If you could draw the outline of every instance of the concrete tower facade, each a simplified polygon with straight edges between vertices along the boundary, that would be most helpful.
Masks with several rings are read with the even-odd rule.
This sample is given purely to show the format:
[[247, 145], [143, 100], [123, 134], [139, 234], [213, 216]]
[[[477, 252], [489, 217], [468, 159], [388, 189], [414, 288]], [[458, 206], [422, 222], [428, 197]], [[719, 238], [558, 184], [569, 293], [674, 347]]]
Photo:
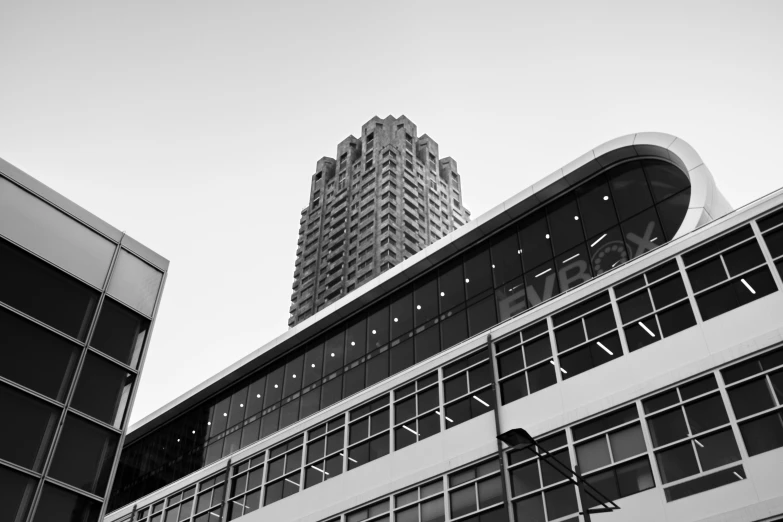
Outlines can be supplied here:
[[471, 213], [463, 207], [461, 184], [456, 162], [450, 157], [440, 158], [437, 143], [426, 135], [418, 136], [416, 125], [404, 116], [397, 118], [390, 116], [384, 119], [374, 117], [362, 127], [361, 139], [350, 136], [338, 145], [336, 159], [325, 157], [319, 160], [312, 178], [309, 205], [301, 211], [300, 225], [289, 321], [290, 328], [383, 272], [393, 267], [469, 221]]

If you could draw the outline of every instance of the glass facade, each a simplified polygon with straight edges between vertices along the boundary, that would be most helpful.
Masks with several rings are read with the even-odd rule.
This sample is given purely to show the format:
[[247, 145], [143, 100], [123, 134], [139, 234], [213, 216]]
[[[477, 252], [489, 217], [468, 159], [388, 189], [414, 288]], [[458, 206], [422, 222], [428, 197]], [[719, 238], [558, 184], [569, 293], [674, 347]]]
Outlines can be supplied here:
[[[124, 448], [111, 503], [115, 509], [378, 382], [503, 321], [657, 247], [675, 236], [687, 209], [690, 191], [688, 179], [676, 166], [662, 160], [646, 159], [623, 163], [597, 175], [551, 203], [507, 227], [504, 231], [377, 303], [366, 312], [300, 348], [231, 389]], [[570, 355], [574, 374], [604, 362], [602, 352], [575, 349]], [[527, 375], [534, 380], [533, 388], [552, 382], [550, 370], [536, 372], [532, 367]], [[455, 401], [451, 408], [456, 417], [470, 416], [470, 401]], [[619, 341], [617, 325], [614, 332], [604, 332], [600, 341], [611, 350]]]
[[13, 421], [14, 428], [0, 431], [0, 483], [4, 484], [0, 500], [0, 520], [12, 522], [40, 521], [91, 522], [99, 520], [118, 455], [118, 451], [153, 309], [142, 310], [106, 295], [105, 288], [113, 282], [116, 257], [131, 257], [158, 275], [152, 302], [156, 302], [162, 285], [163, 273], [121, 246], [121, 239], [116, 241], [87, 226], [0, 175], [0, 415]]

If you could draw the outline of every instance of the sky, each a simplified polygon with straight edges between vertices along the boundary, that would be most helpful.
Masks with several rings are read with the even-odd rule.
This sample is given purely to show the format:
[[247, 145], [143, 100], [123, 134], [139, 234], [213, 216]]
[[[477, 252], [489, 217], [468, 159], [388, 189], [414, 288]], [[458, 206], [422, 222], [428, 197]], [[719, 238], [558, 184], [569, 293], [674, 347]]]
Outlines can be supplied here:
[[474, 218], [601, 143], [626, 134], [645, 131], [667, 132], [686, 140], [700, 153], [730, 203], [738, 207], [783, 186], [776, 152], [783, 141], [783, 30], [783, 1], [663, 2], [477, 2], [223, 1], [72, 1], [0, 0], [0, 156], [169, 259], [170, 270], [131, 419], [135, 422], [287, 330], [300, 211], [308, 202], [310, 178], [320, 157], [335, 155], [337, 144], [374, 116], [405, 115], [439, 144], [442, 157], [451, 156], [459, 163], [464, 203]]

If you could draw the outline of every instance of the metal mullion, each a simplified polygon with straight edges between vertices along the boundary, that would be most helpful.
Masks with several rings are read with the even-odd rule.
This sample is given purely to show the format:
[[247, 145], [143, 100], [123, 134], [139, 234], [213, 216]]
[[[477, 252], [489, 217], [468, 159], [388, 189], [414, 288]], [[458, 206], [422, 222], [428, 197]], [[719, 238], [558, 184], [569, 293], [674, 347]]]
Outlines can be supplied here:
[[38, 479], [42, 479], [42, 474], [39, 473], [24, 467], [12, 462], [0, 458], [0, 467], [7, 467], [23, 473], [33, 478]]
[[80, 411], [75, 409], [70, 409], [70, 413], [75, 415], [93, 424], [97, 424], [103, 428], [111, 431], [115, 434], [120, 435], [122, 434], [122, 430], [115, 427], [105, 422], [100, 420]]
[[547, 325], [547, 331], [550, 342], [550, 347], [552, 354], [552, 361], [556, 371], [556, 383], [565, 382], [562, 378], [562, 372], [560, 366], [559, 355], [556, 342], [553, 323], [552, 315], [550, 315], [545, 318]]
[[342, 473], [348, 472], [348, 448], [349, 442], [350, 420], [349, 413], [350, 412], [346, 411], [342, 413], [344, 417], [343, 444], [343, 468]]
[[[104, 498], [92, 493], [86, 491], [55, 478], [45, 477], [46, 481], [59, 487], [70, 491], [77, 494], [82, 497], [86, 497], [99, 503], [103, 502]], [[41, 480], [42, 484], [45, 480]]]
[[[32, 316], [21, 311], [2, 301], [0, 301], [0, 308], [1, 308], [15, 315], [32, 322], [38, 326], [68, 341], [81, 347], [86, 347], [86, 341], [82, 341], [65, 333], [60, 331], [55, 328]], [[97, 305], [96, 307], [96, 313], [97, 311]]]
[[[731, 403], [721, 371], [713, 371], [718, 384], [718, 390], [723, 402], [724, 408], [728, 417], [731, 429], [740, 452], [741, 460], [745, 461], [749, 458], [749, 454], [739, 428], [738, 422]], [[774, 401], [776, 398], [774, 391], [770, 389]], [[768, 384], [769, 387], [769, 379], [766, 379]]]
[[630, 352], [628, 347], [622, 320], [619, 309], [619, 304], [613, 286], [609, 286], [608, 290], [610, 301], [610, 305], [612, 309], [614, 317], [616, 329], [621, 343], [621, 348], [623, 355], [628, 355]]
[[63, 403], [58, 402], [58, 401], [16, 382], [0, 376], [0, 383], [1, 383], [29, 395], [31, 395], [47, 403], [57, 407], [61, 409], [64, 407]]
[[[778, 290], [783, 290], [783, 279], [776, 268], [774, 260], [770, 252], [763, 235], [761, 232], [756, 220], [752, 220], [750, 223], [753, 232], [768, 267], [771, 268], [772, 275]], [[774, 228], [779, 229], [783, 228], [783, 223]], [[769, 231], [775, 229], [769, 229], [765, 232], [769, 233]]]
[[660, 473], [653, 443], [647, 420], [641, 400], [635, 401], [646, 449], [646, 453], [654, 479], [654, 484], [663, 485]]
[[90, 347], [88, 345], [87, 350], [91, 353], [99, 356], [105, 360], [110, 362], [118, 366], [137, 377], [138, 375], [138, 371], [125, 363], [114, 358], [96, 348]]
[[697, 304], [694, 293], [683, 259], [681, 255], [677, 255], [674, 259], [675, 259], [686, 290], [686, 294], [691, 306], [697, 325], [704, 322], [701, 315], [700, 310]]
[[[32, 500], [27, 518], [28, 522], [32, 522], [38, 505], [49, 470], [59, 443], [67, 414], [79, 380], [86, 356], [87, 350], [83, 349], [79, 355], [79, 359], [74, 370], [68, 392], [63, 402], [64, 406], [60, 413], [60, 418], [53, 434], [44, 464], [41, 469], [42, 478], [39, 482]], [[85, 348], [89, 344], [94, 333], [106, 294], [109, 281], [121, 249], [120, 244], [115, 244], [115, 249], [109, 266], [104, 284], [104, 288], [99, 295], [90, 323], [84, 343]], [[105, 501], [110, 491], [116, 469], [123, 437], [120, 436], [107, 483], [106, 488], [106, 494], [103, 499], [98, 519], [102, 519], [105, 513], [106, 506]]]

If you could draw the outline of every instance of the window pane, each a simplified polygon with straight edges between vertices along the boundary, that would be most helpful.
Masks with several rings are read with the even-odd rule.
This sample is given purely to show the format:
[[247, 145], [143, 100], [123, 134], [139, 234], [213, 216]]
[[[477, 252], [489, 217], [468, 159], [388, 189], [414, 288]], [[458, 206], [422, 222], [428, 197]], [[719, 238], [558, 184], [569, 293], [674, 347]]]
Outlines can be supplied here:
[[366, 366], [366, 385], [370, 386], [388, 377], [389, 375], [389, 351], [387, 350], [381, 351], [383, 352], [368, 355]]
[[631, 258], [637, 257], [661, 245], [665, 240], [657, 215], [654, 209], [648, 209], [640, 214], [629, 219], [621, 224], [622, 229], [627, 249]]
[[616, 467], [617, 478], [621, 497], [629, 496], [638, 492], [655, 487], [655, 485], [649, 461], [645, 456], [645, 458]]
[[121, 367], [91, 353], [87, 353], [79, 378], [73, 399], [72, 406], [80, 411], [119, 428], [124, 418], [126, 406], [129, 399], [133, 379], [133, 375]]
[[471, 484], [471, 485], [450, 493], [451, 509], [451, 516], [454, 518], [470, 513], [477, 510], [475, 486]]
[[563, 486], [557, 487], [545, 492], [545, 496], [547, 509], [547, 515], [550, 520], [556, 518], [568, 515], [578, 511], [575, 490], [574, 486], [569, 483]]
[[[545, 487], [552, 484], [566, 480], [564, 468], [571, 469], [571, 463], [569, 454], [567, 448], [556, 452], [552, 452], [550, 456], [540, 460], [541, 464], [542, 480]], [[559, 462], [561, 465], [556, 464]]]
[[696, 447], [703, 470], [709, 470], [739, 460], [740, 456], [739, 451], [733, 433], [730, 428], [707, 436], [695, 439]]
[[502, 480], [501, 476], [499, 475], [494, 477], [477, 483], [479, 500], [479, 507], [483, 508], [503, 501]]
[[656, 341], [660, 340], [660, 335], [656, 321], [655, 316], [651, 316], [642, 320], [632, 323], [624, 329], [629, 350], [632, 352], [642, 348]]
[[469, 299], [492, 287], [492, 271], [489, 251], [486, 249], [466, 256], [464, 266], [465, 274], [465, 285], [467, 298]]
[[438, 285], [440, 310], [445, 311], [449, 310], [465, 301], [465, 287], [462, 263], [460, 262], [453, 267], [441, 270]]
[[589, 260], [586, 248], [584, 244], [578, 244], [578, 245], [559, 255], [555, 260], [555, 264], [557, 268], [559, 285], [560, 291], [565, 291], [578, 285], [592, 278], [592, 266]]
[[645, 290], [625, 299], [619, 301], [618, 304], [622, 320], [624, 323], [645, 315], [653, 311], [651, 300], [647, 291]]
[[418, 505], [407, 509], [401, 510], [396, 512], [395, 517], [395, 522], [419, 522], [419, 516], [418, 509], [419, 511]]
[[406, 339], [399, 344], [390, 348], [390, 359], [391, 373], [392, 375], [401, 371], [413, 365], [414, 363], [414, 348], [413, 339]]
[[341, 331], [326, 340], [324, 352], [324, 375], [327, 375], [338, 370], [343, 367], [344, 355], [344, 346], [345, 332]]
[[7, 428], [0, 429], [0, 458], [36, 471], [40, 469], [46, 456], [51, 439], [60, 417], [60, 409], [52, 406], [25, 393], [16, 390], [0, 383], [0, 410], [5, 418], [13, 419], [14, 429]]
[[527, 303], [525, 291], [525, 283], [523, 277], [519, 277], [506, 283], [496, 290], [495, 296], [499, 313], [499, 318], [501, 321], [520, 313], [527, 308]]
[[[303, 355], [300, 355], [288, 361], [285, 367], [283, 391], [283, 397], [287, 397], [300, 390], [302, 386], [302, 377]], [[233, 412], [233, 402], [232, 404], [232, 414]], [[242, 404], [246, 399], [244, 397]], [[231, 424], [231, 419], [229, 421]]]
[[458, 312], [448, 312], [445, 319], [440, 322], [442, 346], [444, 350], [460, 342], [468, 337], [466, 312], [463, 310]]
[[604, 176], [599, 176], [577, 188], [576, 192], [583, 222], [583, 225], [587, 236], [594, 236], [617, 224], [617, 216], [611, 198], [610, 190], [607, 182]]
[[371, 461], [386, 455], [390, 452], [390, 443], [389, 434], [387, 433], [383, 435], [371, 440], [369, 446], [369, 460]]
[[584, 235], [580, 221], [579, 210], [577, 206], [576, 199], [573, 194], [568, 194], [547, 207], [548, 222], [550, 227], [551, 237], [555, 255], [561, 254], [580, 243], [584, 242]]
[[280, 401], [282, 397], [284, 373], [285, 370], [283, 366], [279, 366], [269, 373], [266, 378], [266, 389], [264, 395], [264, 408], [268, 407]]
[[611, 307], [607, 307], [584, 318], [588, 338], [593, 338], [616, 328], [616, 324], [613, 311]]
[[670, 482], [692, 475], [699, 473], [699, 469], [695, 457], [691, 441], [684, 443], [660, 452], [656, 454], [659, 469], [661, 474], [661, 478], [664, 484]]
[[525, 272], [532, 270], [553, 257], [552, 252], [551, 239], [545, 213], [541, 211], [524, 220], [519, 228], [519, 236], [522, 253], [523, 264]]
[[97, 303], [97, 293], [85, 285], [4, 241], [0, 240], [0, 300], [21, 311], [77, 339], [84, 340]]
[[536, 363], [544, 360], [550, 358], [552, 354], [550, 342], [548, 334], [531, 341], [525, 341], [523, 350], [525, 355], [525, 361], [527, 366], [530, 366]]
[[426, 282], [418, 285], [414, 293], [413, 310], [415, 322], [414, 323], [416, 327], [423, 325], [438, 315], [437, 280], [433, 278]]
[[118, 436], [88, 421], [82, 419], [72, 414], [68, 414], [53, 458], [49, 473], [52, 477], [89, 492], [103, 497], [117, 447]]
[[656, 160], [643, 160], [643, 167], [650, 185], [655, 201], [659, 202], [678, 192], [691, 186], [690, 185], [688, 178], [679, 168], [671, 164]]
[[388, 343], [389, 339], [389, 311], [388, 307], [384, 307], [379, 310], [371, 314], [368, 320], [368, 325], [367, 329], [369, 342], [368, 345], [370, 350], [381, 347]]
[[[80, 349], [76, 345], [17, 315], [0, 309], [0, 352], [0, 375], [54, 399], [63, 400], [73, 374]], [[46, 360], [46, 364], [39, 363]]]
[[706, 292], [696, 297], [697, 304], [702, 316], [703, 320], [708, 320], [734, 309], [739, 306], [739, 302], [731, 284], [726, 284]]
[[576, 446], [576, 454], [580, 466], [581, 472], [585, 473], [612, 463], [611, 462], [609, 451], [605, 437], [601, 436], [591, 441]]
[[414, 345], [415, 361], [419, 362], [428, 358], [438, 353], [440, 349], [439, 329], [437, 325], [435, 325], [422, 332], [417, 334], [414, 338]]
[[11, 522], [21, 522], [25, 520], [37, 484], [37, 480], [0, 465], [0, 482], [3, 486], [2, 496], [0, 496], [0, 520]]
[[161, 272], [135, 256], [124, 250], [120, 250], [112, 272], [107, 292], [124, 303], [146, 315], [151, 316], [153, 311], [158, 292], [163, 276]]
[[451, 404], [446, 407], [446, 421], [447, 419], [446, 427], [447, 429], [453, 427], [471, 419], [471, 407], [469, 402], [472, 398], [468, 397]]
[[658, 314], [658, 318], [664, 338], [673, 335], [696, 324], [695, 318], [689, 302], [685, 302]]
[[723, 254], [724, 259], [730, 275], [734, 276], [751, 269], [764, 263], [764, 257], [756, 240], [755, 239]]
[[361, 319], [348, 327], [346, 333], [346, 348], [345, 363], [347, 364], [356, 360], [366, 354], [367, 349], [366, 345], [367, 333], [366, 319]]
[[776, 258], [783, 255], [783, 228], [779, 228], [772, 232], [765, 234], [764, 238], [769, 250], [772, 257]]
[[668, 412], [648, 419], [648, 424], [653, 445], [656, 447], [678, 440], [687, 436], [688, 432], [682, 412], [679, 407]]
[[716, 257], [706, 262], [687, 270], [688, 277], [695, 293], [703, 289], [719, 283], [727, 278], [726, 271], [720, 257]]
[[678, 275], [668, 279], [663, 282], [650, 287], [651, 294], [656, 307], [658, 309], [686, 297], [686, 291], [681, 277]]
[[[308, 386], [319, 380], [323, 375], [322, 371], [323, 367], [323, 343], [319, 343], [319, 344], [308, 349], [305, 355], [303, 375], [303, 386]], [[251, 389], [251, 400], [252, 402], [253, 394]]]
[[716, 427], [728, 423], [728, 418], [720, 395], [714, 395], [710, 397], [690, 403], [685, 406], [685, 410], [692, 433], [696, 434]]
[[490, 297], [468, 308], [468, 321], [470, 336], [474, 335], [495, 325], [497, 322], [494, 298]]
[[[605, 471], [597, 473], [586, 478], [586, 482], [599, 491], [604, 496], [611, 500], [616, 500], [620, 495], [614, 468]], [[582, 498], [583, 503], [589, 508], [601, 505], [595, 497], [603, 499], [592, 490], [586, 488]]]
[[642, 210], [651, 206], [653, 202], [640, 162], [635, 161], [623, 164], [612, 169], [607, 174], [612, 192], [614, 204], [621, 220], [625, 220]]
[[741, 424], [740, 428], [745, 445], [750, 456], [752, 456], [781, 447], [783, 447], [783, 415], [780, 411], [775, 413], [754, 419], [748, 422]]
[[107, 298], [103, 303], [95, 332], [91, 341], [91, 346], [108, 355], [132, 367], [137, 367], [141, 352], [142, 346], [146, 337], [149, 321]]
[[640, 424], [636, 424], [630, 427], [614, 432], [609, 435], [613, 458], [615, 462], [620, 461], [645, 452], [646, 448]]
[[492, 271], [494, 278], [494, 286], [498, 287], [509, 281], [522, 275], [521, 251], [517, 242], [517, 236], [516, 232], [513, 228], [511, 231], [504, 234], [501, 238], [494, 241], [491, 248]]
[[546, 522], [546, 518], [544, 514], [544, 510], [541, 493], [532, 496], [516, 502], [514, 504], [514, 508], [516, 516], [516, 520], [528, 522]]
[[555, 331], [555, 336], [558, 352], [560, 352], [577, 345], [585, 341], [585, 336], [584, 327], [581, 320], [577, 320], [569, 325], [561, 328]]
[[511, 476], [512, 496], [517, 496], [539, 489], [541, 485], [539, 474], [538, 460], [536, 460], [525, 465], [510, 470]]
[[97, 522], [101, 507], [99, 503], [82, 496], [49, 484], [45, 484], [42, 494], [35, 512], [34, 522]]
[[622, 237], [622, 233], [619, 227], [615, 227], [597, 235], [588, 238], [587, 243], [589, 249], [589, 253], [594, 273], [598, 275], [612, 269], [619, 265], [628, 261], [629, 257]]
[[443, 522], [445, 518], [444, 498], [442, 496], [428, 501], [421, 504], [421, 522]]
[[557, 271], [555, 270], [553, 262], [549, 261], [535, 268], [525, 274], [526, 292], [528, 306], [534, 306], [555, 296], [560, 292], [557, 282]]
[[527, 396], [527, 386], [524, 372], [521, 374], [511, 378], [500, 383], [501, 393], [501, 400], [504, 405], [521, 398]]
[[534, 393], [543, 389], [556, 383], [556, 377], [554, 365], [548, 363], [540, 365], [528, 371], [527, 375], [530, 393]]

